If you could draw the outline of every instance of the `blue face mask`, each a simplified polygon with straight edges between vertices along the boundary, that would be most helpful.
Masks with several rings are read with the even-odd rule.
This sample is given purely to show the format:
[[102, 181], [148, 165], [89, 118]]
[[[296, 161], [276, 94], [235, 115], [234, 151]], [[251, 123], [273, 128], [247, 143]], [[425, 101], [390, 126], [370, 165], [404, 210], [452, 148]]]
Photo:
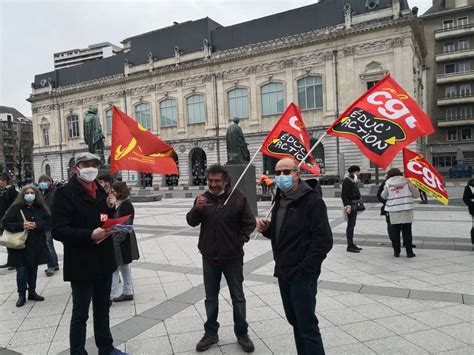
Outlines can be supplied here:
[[24, 197], [25, 201], [29, 202], [33, 202], [34, 201], [36, 196], [35, 195], [35, 194], [28, 193], [24, 195]]
[[278, 175], [280, 176], [276, 176], [275, 180], [276, 184], [283, 192], [287, 192], [292, 189], [293, 185], [294, 187], [293, 176], [291, 175]]
[[49, 186], [47, 182], [40, 182], [38, 185], [39, 189], [43, 190], [47, 190]]

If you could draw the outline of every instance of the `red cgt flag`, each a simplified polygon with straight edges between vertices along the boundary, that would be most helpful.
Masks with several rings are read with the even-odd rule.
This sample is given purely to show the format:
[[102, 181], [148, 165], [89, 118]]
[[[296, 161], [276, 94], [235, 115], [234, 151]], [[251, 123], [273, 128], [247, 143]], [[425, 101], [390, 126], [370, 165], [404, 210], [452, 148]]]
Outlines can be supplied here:
[[327, 133], [331, 135], [346, 138], [354, 142], [371, 161], [383, 168], [387, 167], [392, 161], [398, 152], [420, 137], [433, 133], [434, 129], [430, 118], [425, 114], [414, 100], [388, 75], [357, 100], [328, 128]]
[[163, 174], [178, 174], [178, 169], [173, 157], [174, 149], [146, 129], [133, 119], [113, 105], [112, 120], [111, 172], [113, 175], [121, 170], [131, 170], [141, 172]]
[[405, 148], [403, 149], [404, 171], [406, 177], [418, 188], [424, 191], [432, 196], [445, 205], [448, 205], [448, 195], [444, 185], [444, 180], [437, 170], [420, 154]]
[[[306, 155], [310, 148], [310, 140], [301, 116], [301, 112], [298, 106], [291, 102], [268, 135], [262, 146], [261, 152], [266, 155], [276, 158], [292, 157], [301, 162]], [[310, 155], [301, 167], [314, 174], [320, 175], [320, 170], [318, 165], [314, 162], [314, 158]]]

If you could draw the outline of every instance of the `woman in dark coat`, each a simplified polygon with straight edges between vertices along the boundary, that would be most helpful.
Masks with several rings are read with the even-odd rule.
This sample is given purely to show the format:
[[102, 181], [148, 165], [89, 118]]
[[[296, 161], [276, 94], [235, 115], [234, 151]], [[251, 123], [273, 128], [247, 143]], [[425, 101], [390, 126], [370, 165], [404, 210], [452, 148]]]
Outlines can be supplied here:
[[[131, 261], [139, 259], [139, 254], [137, 240], [133, 230], [131, 233], [119, 232], [112, 234], [116, 259], [118, 267], [114, 273], [112, 279], [111, 300], [117, 302], [133, 300], [133, 288], [131, 270]], [[128, 187], [125, 182], [116, 182], [111, 185], [111, 195], [116, 197], [114, 218], [117, 218], [129, 215], [132, 216], [123, 224], [133, 225], [134, 213], [134, 209], [133, 205], [129, 199], [130, 192]], [[119, 285], [120, 273], [123, 280], [123, 293], [118, 297], [114, 298]]]
[[471, 214], [472, 218], [471, 239], [471, 243], [474, 244], [474, 179], [470, 179], [465, 187], [465, 189], [463, 195], [463, 201], [468, 207], [469, 213]]
[[[9, 249], [8, 258], [8, 264], [12, 266], [16, 267], [17, 277], [17, 284], [19, 296], [16, 306], [21, 308], [26, 302], [26, 291], [28, 288], [28, 300], [40, 301], [44, 301], [44, 298], [36, 293], [36, 285], [38, 265], [47, 264], [49, 255], [46, 243], [46, 237], [45, 233], [48, 229], [50, 218], [49, 212], [46, 207], [42, 195], [36, 187], [29, 185], [24, 187], [18, 195], [16, 199], [7, 211], [3, 220], [4, 229], [14, 233], [28, 230], [28, 234], [25, 249]], [[26, 221], [24, 221], [20, 211], [24, 214]]]

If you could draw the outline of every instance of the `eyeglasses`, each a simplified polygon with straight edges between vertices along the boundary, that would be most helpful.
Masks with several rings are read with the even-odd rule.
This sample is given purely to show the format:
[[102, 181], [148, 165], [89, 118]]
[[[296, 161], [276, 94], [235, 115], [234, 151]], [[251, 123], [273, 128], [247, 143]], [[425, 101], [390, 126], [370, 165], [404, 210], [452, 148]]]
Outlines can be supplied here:
[[290, 175], [292, 171], [293, 172], [297, 170], [294, 169], [285, 169], [281, 170], [275, 170], [275, 174], [276, 176], [280, 176], [283, 172], [283, 175]]

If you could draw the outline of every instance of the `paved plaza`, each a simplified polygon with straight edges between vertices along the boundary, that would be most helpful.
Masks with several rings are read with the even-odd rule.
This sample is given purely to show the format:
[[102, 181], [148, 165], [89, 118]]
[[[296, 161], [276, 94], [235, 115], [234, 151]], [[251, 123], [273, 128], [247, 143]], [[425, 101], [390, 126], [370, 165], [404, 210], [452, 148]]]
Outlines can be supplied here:
[[[326, 198], [335, 244], [324, 263], [317, 295], [317, 313], [327, 354], [474, 354], [474, 257], [469, 238], [471, 219], [466, 208], [459, 206], [443, 207], [437, 204], [417, 205], [413, 228], [416, 258], [407, 259], [403, 250], [399, 259], [393, 257], [386, 231], [385, 221], [379, 214], [380, 204], [368, 204], [368, 210], [358, 217], [355, 241], [364, 248], [360, 254], [346, 253], [345, 248], [345, 223], [342, 218], [340, 198]], [[201, 258], [197, 248], [198, 228], [187, 227], [185, 215], [193, 203], [191, 198], [175, 198], [149, 203], [136, 203], [135, 225], [142, 258], [132, 264], [135, 301], [112, 304], [110, 316], [115, 345], [132, 354], [194, 354], [195, 345], [202, 335], [205, 316]], [[42, 265], [38, 273], [38, 293], [46, 297], [44, 302], [29, 302], [22, 308], [15, 308], [17, 298], [15, 272], [2, 269], [0, 273], [0, 354], [47, 354], [68, 353], [68, 334], [72, 303], [69, 283], [63, 283], [61, 272], [50, 278], [45, 276]], [[253, 239], [245, 245], [245, 289], [250, 337], [254, 340], [257, 354], [296, 354], [292, 330], [285, 319], [276, 280], [272, 275], [274, 265], [269, 241], [263, 238]], [[232, 307], [228, 290], [224, 284], [220, 295], [219, 324], [219, 343], [205, 354], [233, 354], [242, 353], [233, 333]], [[88, 332], [89, 354], [97, 353], [93, 342], [93, 326], [89, 319]], [[271, 202], [260, 202], [259, 214], [264, 216]], [[0, 263], [4, 264], [7, 255], [3, 247], [0, 251]], [[62, 245], [56, 242], [56, 248], [62, 259]]]

